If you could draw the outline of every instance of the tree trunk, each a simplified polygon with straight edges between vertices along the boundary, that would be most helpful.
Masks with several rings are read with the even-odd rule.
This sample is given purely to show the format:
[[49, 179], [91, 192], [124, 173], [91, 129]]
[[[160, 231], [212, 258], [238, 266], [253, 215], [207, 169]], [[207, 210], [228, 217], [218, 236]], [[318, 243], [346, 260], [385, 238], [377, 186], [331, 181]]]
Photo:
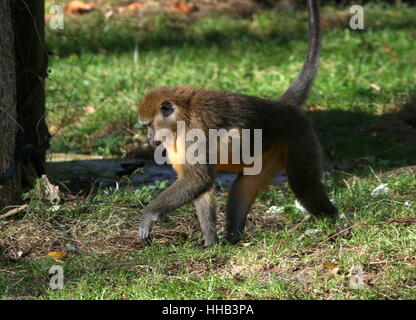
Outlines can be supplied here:
[[[18, 203], [21, 191], [22, 177], [24, 186], [31, 186], [34, 177], [44, 174], [45, 155], [48, 148], [50, 136], [45, 121], [45, 79], [47, 72], [48, 55], [44, 41], [44, 0], [0, 0], [0, 7], [0, 210], [6, 205]], [[31, 173], [27, 168], [34, 168]]]
[[18, 165], [16, 161], [16, 153], [15, 142], [17, 130], [16, 87], [15, 71], [14, 38], [13, 33], [10, 0], [2, 0], [0, 3], [0, 96], [0, 211], [7, 205], [14, 204], [18, 202], [21, 189], [20, 184], [20, 177]]
[[48, 60], [48, 53], [45, 45], [44, 36], [45, 27], [44, 14], [44, 0], [13, 0], [12, 12], [13, 10], [15, 43], [16, 67], [17, 109], [18, 122], [22, 128], [21, 132], [21, 136], [18, 141], [21, 145], [21, 155], [20, 164], [22, 169], [23, 183], [24, 187], [31, 187], [33, 184], [33, 178], [38, 177], [45, 173], [44, 169], [46, 152], [49, 147], [49, 141], [50, 137], [45, 120], [46, 113], [45, 106], [45, 79], [47, 74]]

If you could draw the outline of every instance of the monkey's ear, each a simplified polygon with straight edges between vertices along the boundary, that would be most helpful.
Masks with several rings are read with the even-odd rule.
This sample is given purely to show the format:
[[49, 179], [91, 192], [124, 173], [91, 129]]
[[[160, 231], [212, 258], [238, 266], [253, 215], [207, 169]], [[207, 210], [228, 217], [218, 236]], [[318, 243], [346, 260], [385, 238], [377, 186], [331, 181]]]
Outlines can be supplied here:
[[165, 101], [161, 103], [161, 109], [160, 107], [161, 112], [164, 117], [167, 117], [173, 113], [174, 109], [173, 104], [169, 101]]

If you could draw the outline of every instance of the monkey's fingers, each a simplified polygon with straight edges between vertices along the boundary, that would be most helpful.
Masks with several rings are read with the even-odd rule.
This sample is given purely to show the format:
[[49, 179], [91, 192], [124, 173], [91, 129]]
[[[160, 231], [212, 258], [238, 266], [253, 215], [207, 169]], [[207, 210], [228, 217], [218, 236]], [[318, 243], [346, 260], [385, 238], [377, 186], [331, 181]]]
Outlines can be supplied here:
[[150, 233], [152, 229], [153, 222], [148, 219], [145, 216], [140, 223], [140, 224], [138, 232], [138, 235], [141, 240], [142, 241], [147, 245], [151, 244]]
[[218, 241], [208, 242], [208, 243], [204, 240], [200, 240], [202, 241], [199, 241], [198, 247], [202, 249], [206, 249], [214, 246], [219, 243]]
[[141, 239], [141, 240], [145, 246], [151, 246], [153, 243], [153, 238], [150, 234], [149, 237], [145, 238], [146, 239]]
[[150, 231], [148, 232], [146, 232], [146, 230], [139, 228], [138, 235], [141, 241], [146, 245], [151, 245], [152, 243], [151, 234], [150, 236]]

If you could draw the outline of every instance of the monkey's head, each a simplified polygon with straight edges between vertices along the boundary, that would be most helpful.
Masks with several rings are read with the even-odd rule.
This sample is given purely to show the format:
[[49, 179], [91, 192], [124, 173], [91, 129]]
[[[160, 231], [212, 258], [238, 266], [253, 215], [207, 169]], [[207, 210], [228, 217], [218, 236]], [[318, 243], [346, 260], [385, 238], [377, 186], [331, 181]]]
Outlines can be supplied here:
[[151, 145], [156, 146], [162, 142], [160, 137], [158, 137], [157, 132], [158, 129], [167, 129], [171, 131], [174, 136], [176, 136], [177, 121], [186, 121], [186, 111], [189, 101], [189, 94], [186, 94], [189, 88], [181, 87], [175, 88], [161, 87], [152, 90], [145, 95], [139, 109], [139, 123], [146, 126], [148, 131], [147, 136]]

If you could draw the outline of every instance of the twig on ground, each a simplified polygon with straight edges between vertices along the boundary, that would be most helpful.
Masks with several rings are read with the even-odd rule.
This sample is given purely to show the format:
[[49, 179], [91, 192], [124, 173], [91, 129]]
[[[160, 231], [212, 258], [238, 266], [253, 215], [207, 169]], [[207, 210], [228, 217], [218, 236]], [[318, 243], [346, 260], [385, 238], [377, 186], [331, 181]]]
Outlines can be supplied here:
[[0, 215], [0, 220], [11, 216], [16, 214], [27, 209], [29, 205], [25, 204], [21, 206], [13, 209], [9, 211], [2, 215]]

